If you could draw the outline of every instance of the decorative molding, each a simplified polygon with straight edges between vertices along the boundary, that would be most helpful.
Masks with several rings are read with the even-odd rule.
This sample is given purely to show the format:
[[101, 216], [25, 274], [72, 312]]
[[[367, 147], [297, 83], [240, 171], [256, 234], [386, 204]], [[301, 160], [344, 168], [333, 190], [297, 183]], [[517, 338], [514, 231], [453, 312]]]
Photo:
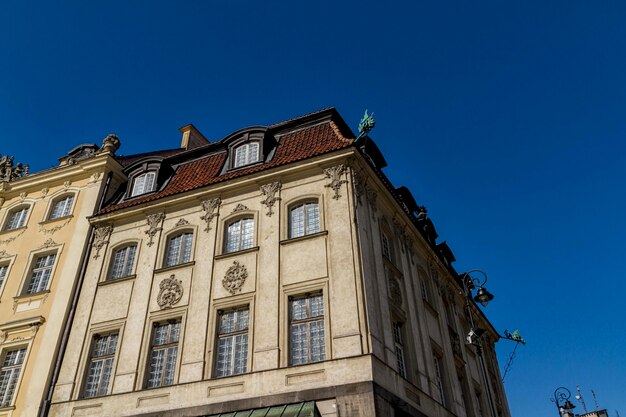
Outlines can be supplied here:
[[46, 197], [49, 191], [49, 188], [48, 187], [44, 187], [41, 191], [42, 197]]
[[222, 282], [223, 287], [233, 295], [237, 292], [240, 292], [243, 285], [248, 276], [247, 270], [245, 266], [240, 264], [238, 261], [234, 261], [232, 266], [228, 268]]
[[0, 245], [5, 244], [11, 243], [13, 241], [23, 234], [26, 230], [26, 228], [23, 228], [19, 233], [12, 237], [11, 238], [3, 239], [0, 240]]
[[333, 167], [328, 168], [324, 169], [324, 174], [332, 181], [324, 187], [330, 187], [334, 192], [333, 200], [334, 199], [338, 200], [341, 197], [339, 193], [341, 186], [345, 183], [349, 182], [341, 177], [347, 170], [345, 165], [340, 164]]
[[146, 244], [150, 247], [154, 244], [153, 239], [156, 234], [163, 229], [159, 225], [165, 218], [165, 213], [161, 212], [162, 213], [157, 213], [149, 215], [146, 218], [147, 224], [149, 228], [145, 233], [149, 236], [149, 240]]
[[273, 213], [272, 209], [276, 201], [280, 201], [280, 197], [275, 195], [281, 190], [282, 186], [280, 182], [277, 181], [275, 182], [263, 185], [260, 189], [262, 193], [265, 197], [261, 202], [263, 204], [268, 208], [267, 216], [270, 217]]
[[354, 178], [353, 182], [354, 190], [354, 195], [358, 205], [362, 205], [362, 197], [365, 193], [365, 182], [364, 178], [361, 174], [354, 172]]
[[159, 285], [160, 289], [157, 298], [157, 303], [161, 309], [165, 309], [170, 308], [181, 300], [183, 293], [182, 281], [176, 279], [173, 273], [169, 278], [165, 278]]
[[233, 213], [241, 211], [249, 210], [248, 207], [243, 204], [239, 203], [233, 210], [232, 213]]
[[29, 175], [29, 165], [20, 163], [13, 165], [14, 157], [7, 155], [2, 156], [0, 153], [0, 182], [10, 182], [16, 179]]
[[376, 205], [378, 195], [376, 191], [366, 183], [364, 185], [366, 199], [368, 202], [370, 206], [372, 214], [375, 219], [375, 214], [377, 210], [377, 203]]
[[1, 250], [0, 253], [0, 259], [5, 258], [9, 258], [13, 256], [13, 255], [10, 254], [5, 251], [7, 250]]
[[0, 344], [3, 344], [6, 339], [7, 336], [7, 332], [2, 330], [0, 330]]
[[400, 285], [395, 277], [390, 276], [388, 280], [389, 290], [389, 294], [391, 299], [396, 307], [401, 307], [403, 303], [402, 291]]
[[51, 228], [46, 228], [41, 224], [39, 224], [39, 232], [41, 232], [45, 234], [53, 234], [57, 231], [64, 227], [71, 222], [72, 218], [73, 217], [69, 217], [68, 219], [61, 224]]
[[71, 181], [68, 180], [63, 183], [63, 186], [65, 190], [69, 189], [69, 188], [71, 185]]
[[100, 256], [99, 253], [103, 246], [109, 243], [109, 237], [113, 229], [111, 225], [106, 225], [108, 226], [103, 226], [95, 229], [95, 236], [94, 241], [92, 245], [96, 250], [96, 254], [94, 255], [94, 259], [96, 259]]
[[103, 143], [101, 147], [98, 151], [98, 153], [102, 153], [109, 152], [113, 154], [118, 150], [121, 145], [119, 138], [114, 134], [110, 134], [103, 139]]
[[183, 226], [191, 224], [186, 219], [182, 218], [178, 220], [178, 221], [175, 225], [175, 227]]
[[202, 204], [202, 210], [206, 213], [200, 217], [202, 221], [203, 219], [206, 223], [206, 226], [204, 230], [205, 232], [209, 232], [211, 229], [210, 225], [213, 219], [218, 216], [217, 210], [221, 204], [221, 200], [218, 196], [218, 198], [209, 199], [202, 201], [201, 206]]
[[101, 179], [102, 177], [102, 173], [98, 172], [94, 172], [91, 176], [91, 178], [90, 183], [94, 183]]
[[43, 244], [43, 245], [38, 248], [41, 249], [48, 248], [50, 247], [59, 245], [51, 238], [48, 238]]
[[[0, 197], [0, 207], [2, 207], [3, 203], [4, 205], [5, 199], [4, 197]], [[5, 184], [0, 184], [0, 187], [3, 187], [1, 186]], [[2, 191], [1, 188], [0, 191]]]
[[23, 193], [20, 193], [19, 197], [21, 202], [22, 202], [26, 199], [27, 195], [27, 193], [25, 192], [21, 192]]

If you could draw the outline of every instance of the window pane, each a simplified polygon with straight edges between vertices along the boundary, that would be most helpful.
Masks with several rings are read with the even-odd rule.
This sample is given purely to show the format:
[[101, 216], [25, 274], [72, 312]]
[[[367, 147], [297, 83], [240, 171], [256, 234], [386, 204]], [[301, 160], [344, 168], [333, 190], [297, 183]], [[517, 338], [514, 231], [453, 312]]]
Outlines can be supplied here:
[[8, 272], [8, 265], [0, 265], [0, 289], [1, 289]]
[[84, 397], [92, 397], [96, 396], [107, 395], [109, 387], [114, 357], [116, 349], [118, 336], [116, 333], [104, 336], [95, 336], [90, 361], [88, 368], [84, 392]]
[[154, 172], [147, 172], [136, 177], [133, 183], [133, 188], [130, 196], [134, 196], [146, 193], [152, 191], [154, 186], [155, 174]]
[[19, 376], [26, 352], [26, 348], [8, 351], [5, 356], [0, 369], [0, 407], [7, 407], [11, 405], [12, 399]]
[[236, 310], [225, 311], [220, 313], [220, 322], [218, 330], [217, 356], [216, 363], [216, 376], [226, 376], [243, 373], [247, 372], [248, 333], [249, 313], [247, 307]]
[[322, 294], [315, 294], [303, 297], [295, 298], [290, 300], [290, 329], [289, 333], [290, 341], [290, 364], [295, 365], [325, 360], [325, 335], [323, 313], [324, 315], [323, 298]]
[[28, 207], [24, 207], [11, 213], [7, 222], [5, 230], [11, 230], [19, 228], [25, 225], [28, 212], [29, 208]]
[[169, 239], [166, 256], [165, 266], [171, 266], [189, 262], [191, 258], [191, 250], [193, 233], [189, 232], [185, 232]]
[[56, 253], [40, 257], [36, 260], [26, 292], [27, 294], [31, 294], [41, 292], [47, 289], [52, 269], [56, 257]]
[[229, 225], [226, 233], [225, 252], [228, 253], [250, 248], [254, 246], [254, 219], [250, 218], [246, 218], [234, 222]]
[[132, 274], [136, 250], [136, 245], [131, 245], [118, 250], [114, 253], [111, 267], [110, 278], [112, 279], [116, 279], [128, 276]]
[[70, 214], [72, 206], [74, 199], [74, 195], [70, 195], [56, 201], [54, 204], [51, 212], [49, 218], [51, 220], [67, 216]]
[[300, 205], [292, 209], [290, 213], [290, 237], [293, 238], [300, 237], [304, 235], [304, 206]]
[[307, 203], [306, 206], [306, 234], [312, 234], [320, 232], [319, 213], [319, 209], [317, 203]]
[[172, 385], [174, 381], [178, 348], [178, 343], [180, 336], [180, 319], [174, 322], [158, 324], [154, 326], [147, 378], [146, 387], [155, 387], [167, 385]]

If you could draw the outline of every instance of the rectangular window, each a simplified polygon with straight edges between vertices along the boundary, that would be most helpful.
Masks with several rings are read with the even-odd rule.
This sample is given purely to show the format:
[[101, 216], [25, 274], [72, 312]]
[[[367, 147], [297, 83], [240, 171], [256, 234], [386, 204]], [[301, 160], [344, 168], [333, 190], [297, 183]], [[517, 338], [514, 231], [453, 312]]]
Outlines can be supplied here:
[[228, 224], [225, 242], [225, 253], [234, 252], [251, 248], [254, 243], [254, 218], [244, 218]]
[[447, 401], [446, 397], [443, 376], [443, 372], [442, 361], [440, 357], [435, 354], [434, 353], [433, 358], [435, 373], [435, 382], [438, 389], [442, 405], [447, 406]]
[[384, 233], [382, 233], [382, 250], [383, 256], [387, 258], [388, 260], [392, 260], [391, 255], [391, 249], [389, 240], [388, 236]]
[[33, 294], [41, 292], [47, 289], [54, 263], [56, 258], [56, 253], [38, 257], [35, 262], [31, 274], [25, 293], [28, 294]]
[[8, 271], [9, 265], [7, 264], [3, 264], [5, 265], [0, 265], [0, 289], [1, 289], [5, 280], [7, 275], [8, 275]]
[[133, 187], [132, 189], [131, 196], [135, 196], [143, 194], [152, 191], [153, 189], [155, 177], [155, 172], [147, 172], [136, 177], [133, 183]]
[[294, 206], [290, 211], [289, 237], [294, 238], [317, 233], [320, 231], [319, 207], [317, 202], [311, 202]]
[[109, 279], [118, 279], [132, 275], [137, 245], [130, 245], [115, 251], [111, 263]]
[[323, 297], [321, 293], [292, 298], [289, 300], [289, 313], [290, 317], [289, 332], [290, 356], [290, 365], [304, 364], [321, 361], [325, 359], [324, 307]]
[[181, 320], [164, 323], [155, 323], [153, 330], [149, 359], [148, 374], [146, 386], [148, 388], [172, 385], [174, 381], [178, 351], [178, 346], [180, 335], [180, 330]]
[[26, 352], [26, 348], [23, 348], [15, 350], [7, 351], [2, 362], [2, 365], [0, 369], [0, 407], [7, 407], [11, 405], [14, 393], [24, 360]]
[[403, 324], [399, 322], [393, 322], [392, 326], [394, 341], [396, 357], [398, 372], [402, 377], [406, 378], [406, 363], [405, 359], [403, 337], [402, 332], [402, 328]]
[[74, 195], [69, 195], [55, 202], [50, 214], [49, 219], [52, 220], [68, 216], [70, 215], [74, 199]]
[[165, 266], [173, 266], [189, 262], [191, 259], [191, 255], [193, 236], [193, 232], [183, 232], [172, 237], [168, 240], [168, 244], [166, 252]]
[[246, 307], [235, 310], [223, 311], [219, 311], [219, 319], [216, 368], [216, 376], [220, 377], [246, 373], [247, 369], [248, 341], [249, 315], [249, 309]]
[[107, 395], [108, 393], [112, 370], [117, 345], [118, 333], [102, 336], [95, 336], [94, 339], [88, 368], [84, 392], [84, 397], [93, 397]]

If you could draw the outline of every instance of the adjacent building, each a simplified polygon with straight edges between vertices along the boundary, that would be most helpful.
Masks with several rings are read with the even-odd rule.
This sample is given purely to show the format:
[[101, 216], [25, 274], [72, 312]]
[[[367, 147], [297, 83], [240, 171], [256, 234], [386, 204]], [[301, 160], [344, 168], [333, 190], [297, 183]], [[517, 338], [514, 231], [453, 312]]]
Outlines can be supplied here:
[[[474, 346], [464, 343], [470, 328], [452, 250], [438, 239], [432, 222], [405, 187], [394, 187], [382, 171], [387, 163], [372, 138], [363, 133], [357, 139], [335, 109], [328, 109], [269, 126], [254, 126], [237, 131], [220, 140], [209, 141], [190, 124], [181, 129], [182, 139], [180, 148], [115, 157], [115, 179], [109, 182], [103, 203], [89, 220], [93, 238], [88, 242], [89, 210], [79, 213], [85, 225], [77, 248], [84, 249], [84, 269], [76, 255], [68, 281], [82, 282], [66, 344], [60, 343], [62, 360], [52, 397], [51, 416], [351, 416], [510, 416], [493, 345], [500, 337], [477, 306], [470, 305], [478, 325], [487, 332], [480, 338], [486, 365], [482, 370]], [[2, 345], [2, 358], [10, 357], [19, 345]], [[13, 394], [16, 417], [27, 406]], [[47, 248], [33, 251], [34, 260], [55, 252]], [[21, 206], [13, 202], [3, 215]], [[30, 268], [26, 263], [19, 267], [24, 275]]]
[[14, 162], [12, 157], [0, 155], [0, 416], [37, 416], [43, 401], [48, 394], [62, 337], [69, 330], [67, 324], [79, 280], [83, 254], [88, 241], [91, 227], [87, 219], [96, 210], [104, 192], [106, 183], [111, 181], [113, 175], [121, 176], [121, 167], [112, 156], [120, 144], [116, 136], [108, 136], [101, 147], [90, 145], [79, 145], [60, 160], [60, 166], [30, 175], [27, 166]]

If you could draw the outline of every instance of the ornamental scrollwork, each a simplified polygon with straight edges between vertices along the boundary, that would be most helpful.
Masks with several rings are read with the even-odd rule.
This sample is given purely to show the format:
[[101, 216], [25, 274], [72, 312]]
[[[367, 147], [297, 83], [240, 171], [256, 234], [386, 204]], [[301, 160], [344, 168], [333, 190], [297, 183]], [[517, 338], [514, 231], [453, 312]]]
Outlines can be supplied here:
[[260, 189], [262, 193], [265, 197], [261, 202], [263, 204], [268, 208], [267, 216], [271, 217], [273, 213], [272, 209], [276, 201], [280, 201], [280, 197], [275, 195], [280, 191], [282, 187], [282, 185], [279, 181], [263, 185]]
[[355, 172], [354, 175], [353, 185], [354, 187], [354, 195], [358, 205], [362, 205], [362, 196], [363, 196], [365, 192], [364, 179], [362, 175], [358, 173]]
[[58, 245], [52, 238], [48, 238], [39, 249], [47, 248]]
[[332, 181], [324, 186], [330, 188], [334, 191], [333, 199], [337, 200], [342, 196], [339, 194], [342, 184], [349, 182], [342, 178], [343, 174], [347, 171], [346, 165], [340, 164], [333, 167], [328, 168], [324, 169], [324, 173], [328, 179]]
[[10, 243], [16, 239], [24, 233], [26, 229], [24, 228], [17, 234], [9, 238], [0, 240], [0, 245]]
[[146, 221], [149, 228], [145, 233], [150, 237], [147, 244], [150, 248], [154, 243], [153, 238], [158, 232], [162, 230], [162, 226], [161, 228], [160, 225], [165, 218], [165, 213], [161, 212], [162, 213], [157, 213], [146, 216]]
[[9, 258], [13, 256], [13, 255], [10, 254], [5, 251], [7, 250], [1, 250], [0, 253], [0, 259], [5, 258]]
[[191, 224], [186, 219], [182, 218], [178, 220], [178, 221], [175, 225], [175, 227], [178, 227], [187, 225]]
[[92, 246], [96, 251], [94, 258], [95, 259], [99, 258], [100, 254], [100, 250], [107, 244], [109, 243], [109, 237], [113, 229], [110, 225], [99, 227], [95, 229], [95, 234], [94, 241]]
[[245, 282], [248, 276], [248, 272], [245, 266], [240, 264], [238, 261], [234, 261], [232, 266], [228, 268], [224, 277], [222, 280], [222, 284], [225, 289], [232, 294], [234, 294], [241, 291], [241, 288]]
[[232, 211], [233, 213], [241, 211], [249, 210], [248, 207], [243, 204], [239, 203]]
[[3, 157], [0, 153], [0, 182], [10, 182], [14, 180], [29, 175], [29, 165], [20, 163], [14, 164], [14, 156], [4, 155]]
[[67, 219], [66, 220], [66, 221], [61, 224], [51, 228], [46, 228], [42, 225], [40, 223], [39, 227], [39, 231], [45, 234], [53, 234], [62, 228], [69, 224], [72, 219], [71, 217]]
[[211, 229], [210, 225], [213, 219], [218, 216], [217, 210], [221, 203], [221, 198], [215, 198], [209, 199], [202, 201], [202, 210], [206, 213], [201, 216], [201, 220], [205, 220], [206, 224], [204, 231], [209, 232]]
[[160, 290], [157, 296], [157, 303], [161, 309], [165, 309], [170, 308], [181, 300], [183, 293], [182, 281], [176, 279], [173, 273], [169, 278], [165, 278], [159, 285]]

